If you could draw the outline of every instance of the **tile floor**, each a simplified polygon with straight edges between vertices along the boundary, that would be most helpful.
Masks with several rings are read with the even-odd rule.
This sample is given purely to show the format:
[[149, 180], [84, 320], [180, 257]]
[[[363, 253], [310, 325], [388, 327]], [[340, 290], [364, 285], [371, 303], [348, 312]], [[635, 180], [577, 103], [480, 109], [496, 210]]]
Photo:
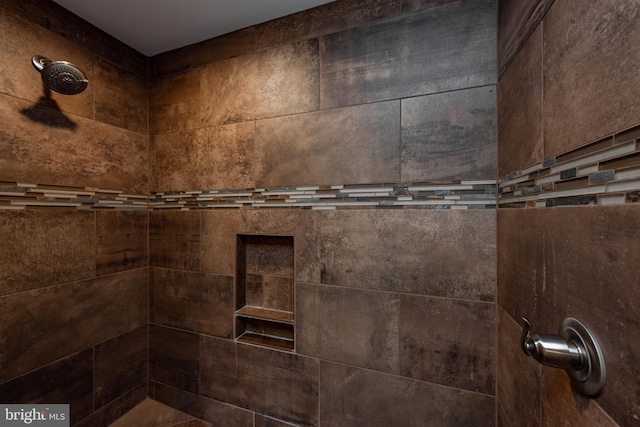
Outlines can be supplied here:
[[211, 424], [195, 418], [189, 415], [149, 398], [147, 398], [123, 416], [110, 425], [110, 427], [211, 427]]

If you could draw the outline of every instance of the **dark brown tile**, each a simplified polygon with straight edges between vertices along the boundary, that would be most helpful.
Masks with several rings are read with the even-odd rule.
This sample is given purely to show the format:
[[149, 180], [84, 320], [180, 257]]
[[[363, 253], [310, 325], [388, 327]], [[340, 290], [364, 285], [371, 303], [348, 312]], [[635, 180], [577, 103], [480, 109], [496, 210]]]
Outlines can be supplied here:
[[321, 382], [320, 397], [320, 425], [329, 425], [333, 427], [352, 426], [384, 427], [393, 426], [421, 427], [426, 425], [451, 426], [490, 426], [495, 424], [495, 402], [493, 397], [368, 370], [325, 362], [321, 362], [320, 371]]
[[160, 191], [168, 191], [235, 188], [251, 188], [255, 186], [255, 172], [254, 149], [255, 127], [253, 122], [249, 122], [222, 126], [216, 126], [198, 130], [163, 134], [154, 137], [155, 161], [155, 187]]
[[115, 189], [136, 193], [146, 193], [148, 185], [147, 163], [148, 138], [144, 135], [81, 117], [67, 114], [54, 105], [36, 104], [19, 99], [0, 95], [0, 120], [3, 124], [3, 136], [0, 140], [0, 157], [4, 162], [0, 174], [0, 180], [76, 186], [87, 186], [108, 189]]
[[402, 101], [402, 139], [401, 182], [450, 181], [468, 179], [492, 179], [496, 177], [497, 147], [496, 124], [496, 95], [495, 86], [483, 87], [406, 99]]
[[248, 274], [246, 278], [246, 303], [247, 305], [287, 311], [293, 311], [294, 289], [293, 277], [284, 277], [254, 274]]
[[499, 76], [502, 77], [531, 35], [539, 26], [546, 12], [555, 0], [498, 0], [498, 48]]
[[257, 36], [256, 27], [249, 27], [197, 43], [154, 56], [150, 60], [151, 77], [155, 78], [177, 73], [213, 62], [231, 58], [250, 53], [256, 50]]
[[256, 184], [262, 186], [304, 185], [360, 183], [397, 182], [400, 177], [399, 163], [400, 159], [400, 104], [396, 101], [331, 110], [259, 121], [256, 126]]
[[154, 306], [152, 322], [163, 325], [205, 334], [228, 338], [233, 337], [233, 320], [234, 312], [233, 289], [233, 277], [158, 268], [153, 268], [152, 283], [154, 291]]
[[120, 396], [114, 400], [97, 410], [74, 426], [75, 427], [108, 427], [116, 420], [124, 415], [147, 397], [147, 388], [146, 384], [142, 384]]
[[150, 396], [154, 399], [202, 420], [211, 422], [215, 425], [231, 427], [254, 427], [253, 420], [254, 414], [241, 408], [191, 393], [159, 383], [151, 383]]
[[542, 393], [541, 397], [542, 405], [542, 426], [551, 427], [568, 424], [589, 427], [617, 427], [625, 424], [618, 424], [611, 419], [598, 404], [598, 400], [589, 399], [578, 393], [571, 390], [571, 384], [568, 376], [563, 370], [544, 367], [542, 373]]
[[319, 215], [316, 211], [305, 210], [279, 211], [275, 210], [236, 210], [232, 211], [202, 211], [202, 270], [210, 273], [228, 275], [236, 274], [234, 269], [236, 254], [236, 244], [237, 234], [273, 235], [278, 236], [294, 236], [294, 246], [295, 278], [300, 281], [319, 283], [320, 275], [318, 224]]
[[0, 298], [0, 311], [3, 315], [3, 321], [0, 325], [0, 336], [5, 337], [0, 343], [0, 381], [7, 380], [72, 353], [112, 338], [146, 324], [148, 320], [148, 275], [146, 269], [138, 269], [93, 279], [29, 291], [11, 295]]
[[441, 296], [494, 301], [496, 279], [495, 211], [386, 210], [331, 211], [323, 214], [321, 222], [322, 283], [326, 284]]
[[327, 108], [427, 94], [495, 83], [496, 68], [495, 47], [496, 14], [494, 2], [483, 0], [455, 2], [367, 26], [328, 35], [322, 38], [321, 49], [322, 64], [321, 87], [321, 107]]
[[[536, 296], [538, 291], [547, 280], [544, 264], [541, 234], [544, 225], [538, 211], [531, 209], [498, 209], [498, 231], [497, 235], [498, 245], [498, 278], [497, 301], [500, 307], [514, 319], [519, 320], [523, 316], [532, 319], [537, 312], [540, 302]], [[558, 327], [554, 326], [553, 331]]]
[[94, 214], [89, 212], [35, 211], [10, 211], [2, 210], [0, 214], [0, 233], [3, 237], [0, 241], [0, 295], [8, 294], [65, 282], [89, 278], [95, 276], [96, 271], [94, 249], [95, 245], [94, 222]]
[[[592, 7], [578, 0], [554, 2], [544, 19], [544, 132], [545, 158], [565, 152], [606, 135], [637, 124], [640, 113], [640, 106], [637, 102], [638, 91], [633, 89], [640, 87], [640, 78], [635, 61], [630, 59], [640, 57], [640, 21], [636, 18], [636, 4], [612, 0], [600, 1]], [[570, 126], [573, 122], [580, 126]]]
[[206, 336], [201, 336], [201, 385], [202, 395], [219, 400], [253, 411], [291, 423], [313, 426], [317, 425], [318, 401], [318, 360], [295, 354], [241, 344]]
[[149, 225], [149, 261], [151, 266], [189, 270], [199, 270], [201, 262], [200, 212], [194, 211], [184, 212], [180, 211], [168, 212], [157, 211], [150, 212]]
[[96, 275], [102, 275], [120, 271], [143, 267], [148, 265], [148, 212], [108, 211], [96, 211]]
[[542, 91], [542, 31], [541, 26], [530, 38], [498, 83], [498, 134], [499, 146], [498, 161], [498, 175], [503, 176], [519, 169], [527, 167], [543, 160]]
[[257, 414], [255, 416], [255, 427], [294, 427], [297, 425], [282, 422], [278, 420]]
[[199, 115], [200, 101], [200, 85], [203, 71], [201, 67], [186, 72], [153, 80], [149, 86], [149, 106], [150, 134], [154, 135], [174, 131], [180, 131], [199, 128], [201, 123]]
[[95, 85], [95, 119], [105, 123], [111, 124], [146, 136], [148, 129], [148, 117], [149, 113], [148, 96], [148, 84], [147, 79], [129, 72], [110, 62], [103, 60], [98, 60], [95, 64], [95, 76], [93, 84]]
[[156, 325], [152, 324], [150, 328], [149, 347], [149, 380], [158, 382], [187, 391], [198, 394], [200, 389], [200, 349], [199, 338], [197, 334]]
[[402, 4], [402, 8], [403, 12], [413, 12], [429, 8], [436, 7], [458, 0], [401, 0]]
[[299, 353], [326, 360], [397, 374], [399, 373], [399, 339], [400, 299], [397, 294], [345, 288], [304, 284], [298, 284], [296, 310], [297, 349]]
[[401, 0], [349, 0], [330, 2], [315, 8], [264, 23], [256, 26], [257, 42], [258, 48], [262, 49], [293, 42], [312, 38], [360, 26], [370, 22], [398, 15], [401, 11]]
[[96, 410], [104, 406], [133, 389], [141, 385], [146, 386], [148, 362], [147, 356], [148, 352], [148, 326], [144, 325], [134, 330], [104, 342], [95, 347], [94, 398]]
[[408, 377], [478, 392], [491, 395], [495, 394], [496, 371], [495, 366], [496, 347], [495, 336], [496, 325], [495, 314], [495, 304], [409, 295], [401, 295], [400, 302], [399, 341], [400, 345], [400, 374]]
[[318, 40], [309, 40], [209, 64], [203, 71], [201, 87], [201, 110], [202, 124], [207, 127], [317, 110], [319, 105], [318, 93], [319, 75]]
[[60, 35], [75, 44], [76, 50], [90, 51], [103, 57], [140, 76], [147, 77], [147, 58], [142, 54], [92, 25], [85, 20], [74, 14], [52, 1], [24, 0], [5, 0], [0, 6], [10, 12], [26, 19], [48, 30], [46, 38], [37, 40], [41, 47], [43, 43], [50, 42], [50, 38], [54, 35]]
[[521, 329], [521, 324], [516, 323], [505, 311], [498, 308], [498, 327], [497, 332], [498, 336], [497, 369], [498, 374], [497, 393], [503, 418], [513, 426], [534, 427], [542, 425], [540, 408], [541, 402], [540, 387], [541, 389], [540, 379], [541, 365], [536, 361], [523, 353], [520, 345]]
[[[504, 215], [501, 211], [500, 232], [500, 247], [512, 248], [503, 252], [510, 256], [500, 256], [500, 303], [515, 320], [526, 313], [531, 321], [534, 333], [555, 333], [564, 317], [574, 317], [589, 325], [600, 341], [607, 367], [607, 384], [603, 394], [598, 400], [599, 405], [619, 424], [633, 424], [637, 413], [629, 410], [626, 397], [640, 393], [637, 379], [640, 373], [635, 355], [640, 353], [640, 325], [632, 304], [640, 298], [639, 288], [635, 285], [635, 269], [640, 263], [640, 242], [636, 237], [640, 230], [640, 222], [636, 206], [590, 206], [586, 207], [568, 207], [522, 210]], [[525, 262], [519, 260], [519, 256], [530, 258]], [[510, 228], [504, 219], [517, 226]]]
[[[8, 11], [1, 15], [0, 25], [3, 35], [0, 45], [0, 75], [4, 76], [0, 82], [0, 93], [8, 95], [28, 102], [29, 107], [33, 107], [33, 103], [39, 103], [45, 105], [54, 105], [58, 109], [57, 113], [62, 117], [66, 113], [92, 119], [93, 115], [93, 105], [94, 99], [93, 92], [90, 88], [79, 94], [72, 96], [63, 95], [50, 90], [46, 91], [40, 73], [34, 69], [31, 61], [32, 55], [43, 55], [52, 60], [62, 60], [70, 62], [80, 68], [89, 80], [89, 86], [95, 83], [93, 71], [93, 59], [87, 50], [78, 48], [78, 46], [59, 34], [52, 32], [32, 21], [28, 18]], [[8, 122], [3, 118], [3, 125], [7, 126]], [[42, 15], [39, 10], [36, 15]], [[38, 133], [31, 132], [30, 136]], [[13, 111], [19, 112], [19, 108]]]
[[59, 403], [70, 404], [70, 411], [71, 423], [74, 424], [91, 413], [93, 408], [93, 353], [92, 348], [78, 353], [74, 354], [47, 365], [0, 385], [0, 401], [9, 404], [23, 404], [32, 403], [36, 404]]

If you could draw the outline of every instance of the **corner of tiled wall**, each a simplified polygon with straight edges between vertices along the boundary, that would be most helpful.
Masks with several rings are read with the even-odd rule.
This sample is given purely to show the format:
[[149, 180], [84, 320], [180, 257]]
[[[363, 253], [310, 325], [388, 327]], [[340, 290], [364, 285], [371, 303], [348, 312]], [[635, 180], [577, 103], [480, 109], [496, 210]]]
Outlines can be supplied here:
[[[607, 1], [590, 8], [577, 1], [536, 1], [520, 7], [507, 0], [501, 1], [500, 46], [512, 46], [501, 54], [501, 77], [498, 83], [499, 126], [498, 293], [498, 397], [500, 426], [559, 425], [571, 422], [602, 426], [632, 425], [638, 422], [640, 408], [632, 397], [640, 392], [635, 378], [640, 374], [633, 358], [638, 354], [639, 321], [628, 308], [638, 297], [633, 272], [639, 264], [637, 244], [640, 180], [640, 130], [637, 97], [638, 78], [629, 59], [639, 57], [640, 27], [633, 17], [632, 3]], [[564, 317], [575, 317], [589, 325], [600, 340], [608, 374], [603, 396], [590, 400], [571, 389], [568, 376], [562, 371], [535, 363], [518, 349], [522, 315], [529, 317], [536, 333], [555, 333]]]

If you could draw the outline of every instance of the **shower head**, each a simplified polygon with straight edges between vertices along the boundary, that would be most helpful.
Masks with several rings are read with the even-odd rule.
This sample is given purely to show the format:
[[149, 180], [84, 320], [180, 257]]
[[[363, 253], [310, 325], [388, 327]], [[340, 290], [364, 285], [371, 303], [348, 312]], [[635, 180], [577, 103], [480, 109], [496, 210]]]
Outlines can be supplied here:
[[48, 88], [61, 94], [70, 95], [78, 94], [86, 89], [88, 81], [82, 71], [73, 64], [65, 61], [53, 61], [43, 56], [37, 55], [32, 57], [32, 64], [41, 74], [43, 80]]

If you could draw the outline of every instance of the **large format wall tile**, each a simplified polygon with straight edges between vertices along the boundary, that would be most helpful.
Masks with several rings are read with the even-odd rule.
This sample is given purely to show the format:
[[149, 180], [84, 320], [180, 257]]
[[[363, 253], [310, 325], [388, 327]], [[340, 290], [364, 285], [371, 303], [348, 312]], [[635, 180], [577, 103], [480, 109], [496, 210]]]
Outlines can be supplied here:
[[153, 56], [150, 60], [150, 79], [154, 79], [181, 72], [213, 62], [248, 54], [256, 50], [257, 36], [256, 26], [252, 26], [197, 43]]
[[542, 93], [542, 30], [540, 27], [530, 38], [498, 83], [498, 137], [499, 141], [498, 166], [498, 176], [503, 176], [514, 171], [531, 165], [543, 160]]
[[497, 386], [497, 394], [500, 411], [512, 427], [538, 427], [542, 425], [541, 418], [541, 393], [540, 374], [542, 365], [522, 352], [521, 343], [521, 324], [516, 323], [503, 309], [497, 308], [497, 333], [498, 337], [497, 368], [498, 379]]
[[0, 180], [62, 185], [87, 186], [109, 189], [117, 189], [137, 193], [146, 193], [148, 177], [146, 172], [148, 161], [146, 136], [76, 116], [68, 115], [56, 108], [24, 101], [6, 96], [0, 95], [0, 121], [4, 124], [0, 134]]
[[545, 158], [565, 152], [609, 134], [636, 124], [640, 115], [640, 105], [637, 101], [640, 84], [640, 75], [637, 71], [640, 54], [640, 21], [637, 17], [638, 6], [635, 1], [604, 0], [591, 5], [578, 0], [555, 1], [544, 19], [544, 130]]
[[233, 336], [234, 295], [233, 286], [233, 276], [225, 276], [157, 268], [152, 268], [151, 279], [153, 294], [153, 323], [174, 327], [204, 334], [228, 338]]
[[97, 60], [95, 64], [95, 78], [93, 83], [95, 87], [95, 119], [122, 128], [147, 136], [148, 127], [148, 83], [146, 78], [140, 77], [104, 60]]
[[84, 279], [95, 276], [95, 255], [94, 214], [87, 212], [15, 211], [2, 210], [0, 214], [0, 283], [0, 295], [13, 293], [54, 284]]
[[[4, 0], [0, 5], [4, 9], [11, 13], [22, 17], [48, 30], [47, 37], [56, 37], [60, 35], [75, 44], [76, 51], [79, 46], [116, 64], [142, 77], [147, 77], [147, 58], [143, 55], [86, 21], [52, 1], [30, 0]], [[51, 40], [38, 39], [38, 47]], [[27, 28], [22, 27], [22, 33], [26, 32]]]
[[322, 283], [335, 285], [490, 301], [494, 300], [496, 278], [495, 211], [385, 210], [361, 210], [357, 211], [340, 211], [325, 213], [321, 220]]
[[398, 294], [327, 286], [298, 284], [296, 313], [297, 347], [299, 353], [322, 359], [393, 373], [399, 373], [399, 320], [400, 300]]
[[155, 400], [187, 413], [202, 420], [211, 422], [215, 425], [234, 427], [254, 427], [254, 414], [239, 407], [205, 397], [159, 383], [153, 382], [150, 385], [149, 396]]
[[205, 211], [201, 212], [202, 224], [202, 271], [209, 273], [231, 276], [236, 274], [235, 270], [236, 244], [237, 234], [248, 234], [290, 236], [294, 236], [294, 244], [295, 276], [297, 281], [320, 283], [319, 238], [319, 212], [307, 210], [234, 210], [232, 211]]
[[[42, 105], [54, 106], [62, 111], [91, 119], [94, 115], [93, 107], [94, 97], [93, 85], [95, 84], [93, 71], [94, 65], [90, 52], [84, 49], [79, 49], [77, 45], [33, 22], [8, 12], [0, 11], [0, 26], [3, 36], [0, 40], [0, 73], [3, 77], [0, 81], [0, 93]], [[45, 89], [40, 73], [34, 69], [30, 58], [35, 55], [42, 55], [53, 60], [62, 60], [70, 62], [77, 66], [84, 72], [90, 83], [88, 89], [81, 93], [73, 96], [67, 96]], [[40, 137], [42, 132], [32, 132], [31, 134]], [[8, 125], [6, 117], [2, 121], [4, 126]]]
[[201, 389], [203, 395], [286, 421], [307, 426], [317, 426], [318, 400], [318, 360], [295, 354], [266, 349], [205, 336], [201, 336]]
[[150, 212], [149, 223], [149, 261], [151, 266], [189, 270], [199, 270], [201, 257], [200, 222], [200, 212], [160, 212]]
[[588, 427], [618, 427], [625, 424], [618, 424], [607, 415], [599, 405], [597, 400], [590, 399], [572, 391], [568, 375], [562, 369], [544, 369], [542, 377], [542, 418], [544, 427], [554, 427], [566, 424], [566, 420], [571, 420], [572, 425]]
[[495, 394], [495, 357], [496, 353], [495, 332], [495, 304], [491, 303], [406, 295], [401, 295], [400, 302], [399, 342], [400, 346], [400, 373], [404, 376], [492, 395]]
[[320, 368], [320, 422], [321, 426], [344, 427], [382, 427], [395, 426], [418, 427], [432, 425], [443, 426], [490, 426], [495, 424], [495, 402], [493, 397], [432, 384], [373, 371], [325, 362], [322, 362]]
[[500, 79], [509, 67], [520, 50], [525, 44], [527, 40], [540, 24], [544, 16], [555, 0], [498, 0], [498, 21], [499, 25], [498, 30], [498, 51], [499, 73]]
[[89, 416], [85, 418], [79, 423], [74, 425], [74, 427], [109, 427], [113, 422], [121, 417], [144, 400], [147, 396], [147, 387], [145, 383], [132, 389], [95, 411]]
[[276, 45], [314, 38], [324, 35], [364, 25], [369, 22], [395, 16], [402, 12], [402, 0], [345, 0], [330, 2], [321, 6], [277, 19], [256, 26], [257, 40], [257, 48], [262, 49], [268, 48]]
[[201, 120], [199, 116], [200, 102], [200, 88], [203, 69], [198, 68], [187, 72], [153, 80], [149, 86], [149, 126], [151, 135], [168, 132], [201, 128]]
[[212, 63], [206, 67], [203, 73], [201, 85], [201, 117], [206, 127], [317, 110], [318, 106], [319, 66], [317, 40], [309, 40], [231, 59]]
[[495, 86], [483, 87], [406, 99], [402, 101], [402, 149], [401, 182], [436, 181], [451, 181], [469, 179], [492, 179], [496, 177], [497, 144], [496, 133], [496, 99]]
[[95, 359], [93, 377], [95, 382], [94, 387], [95, 408], [97, 409], [105, 405], [134, 388], [147, 382], [148, 354], [148, 328], [146, 324], [138, 328], [95, 346]]
[[0, 401], [6, 404], [39, 404], [62, 403], [69, 404], [71, 423], [74, 424], [91, 413], [93, 409], [93, 370], [94, 358], [92, 348], [64, 358], [0, 385]]
[[321, 107], [328, 108], [433, 93], [495, 83], [496, 67], [495, 49], [496, 37], [496, 15], [494, 2], [485, 0], [471, 0], [462, 2], [454, 2], [398, 18], [329, 35], [322, 38], [321, 49], [322, 66], [321, 89]]
[[0, 311], [3, 315], [3, 321], [0, 325], [0, 335], [4, 338], [0, 342], [0, 382], [12, 378], [72, 353], [127, 332], [148, 322], [148, 277], [146, 269], [139, 269], [68, 284], [48, 287], [6, 296], [0, 298]]
[[640, 228], [640, 218], [637, 205], [604, 207], [595, 206], [530, 209], [499, 212], [500, 247], [505, 248], [499, 259], [500, 281], [500, 305], [517, 320], [522, 313], [528, 315], [536, 332], [556, 331], [562, 319], [569, 316], [577, 318], [589, 325], [600, 340], [607, 366], [607, 384], [603, 394], [598, 400], [601, 407], [618, 423], [628, 425], [635, 423], [640, 414], [639, 400], [627, 396], [640, 396], [640, 385], [636, 380], [640, 375], [640, 369], [634, 356], [640, 354], [640, 321], [634, 313], [634, 302], [640, 300], [640, 288], [636, 287], [638, 265], [640, 267], [640, 242], [637, 238]]
[[256, 126], [256, 153], [257, 171], [256, 186], [283, 186], [287, 185], [396, 182], [400, 179], [399, 152], [400, 148], [399, 133], [400, 113], [399, 102], [395, 101], [318, 112], [259, 121]]
[[170, 386], [195, 393], [200, 393], [200, 346], [198, 334], [151, 324], [149, 331], [149, 380], [164, 383]]
[[148, 262], [148, 212], [109, 211], [96, 211], [95, 237], [96, 241], [96, 274], [100, 275], [147, 266]]
[[162, 191], [237, 188], [251, 188], [255, 186], [255, 168], [254, 149], [255, 127], [253, 122], [243, 123], [212, 127], [191, 131], [169, 133], [157, 135], [153, 139], [155, 158], [155, 190]]

